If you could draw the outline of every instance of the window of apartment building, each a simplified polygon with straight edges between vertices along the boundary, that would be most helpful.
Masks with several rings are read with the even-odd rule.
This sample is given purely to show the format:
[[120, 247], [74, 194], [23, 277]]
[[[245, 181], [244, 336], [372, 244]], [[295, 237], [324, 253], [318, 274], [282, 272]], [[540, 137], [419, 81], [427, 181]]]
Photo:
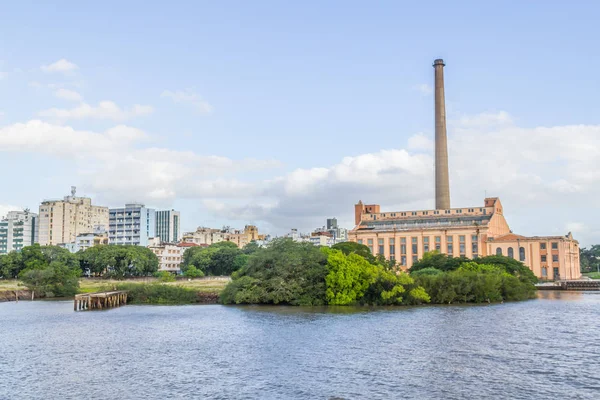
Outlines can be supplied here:
[[526, 258], [525, 257], [525, 249], [524, 247], [520, 247], [519, 250], [519, 260], [523, 262]]
[[447, 247], [447, 254], [450, 256], [454, 255], [453, 254], [453, 238], [452, 236], [448, 236], [446, 237]]
[[368, 239], [367, 241], [370, 252], [373, 254], [373, 239]]
[[417, 255], [413, 255], [412, 259], [413, 263], [413, 264], [417, 262], [418, 261], [418, 257]]
[[459, 209], [455, 212], [459, 213], [462, 213], [462, 209]]
[[358, 239], [357, 242], [359, 244], [363, 244], [363, 240], [362, 239]]
[[556, 255], [552, 255], [552, 261], [554, 262], [558, 262], [559, 260], [559, 256], [555, 254]]
[[406, 262], [407, 260], [405, 255], [401, 256], [401, 266], [405, 266], [407, 265]]
[[540, 249], [542, 250], [546, 250], [546, 243], [540, 243]]
[[439, 215], [439, 211], [437, 209], [435, 212], [434, 210], [434, 215]]
[[428, 252], [429, 250], [429, 237], [423, 237], [423, 250], [424, 252]]
[[414, 237], [412, 239], [412, 254], [415, 255], [418, 253], [418, 238]]
[[400, 243], [402, 244], [406, 244], [406, 239], [407, 238], [403, 237], [401, 238], [400, 239]]
[[548, 268], [546, 267], [542, 267], [541, 270], [542, 278], [547, 279], [548, 273]]
[[496, 250], [496, 255], [500, 255], [501, 256], [503, 255], [502, 250], [499, 246]]
[[514, 258], [514, 249], [511, 247], [508, 248], [508, 254], [507, 252], [508, 257], [513, 258]]
[[450, 214], [451, 212], [451, 210], [445, 210], [445, 214]]
[[547, 256], [545, 255], [541, 255], [541, 262], [545, 263], [546, 261], [547, 263]]
[[473, 258], [476, 258], [478, 255], [478, 236], [476, 235], [472, 235], [472, 250]]
[[389, 248], [390, 260], [396, 259], [395, 258], [395, 240], [394, 238], [390, 238], [389, 241]]
[[422, 215], [428, 215], [428, 211], [424, 211], [423, 213], [422, 211]]
[[382, 238], [378, 239], [378, 254], [384, 255], [384, 239], [380, 239]]
[[552, 250], [557, 250], [558, 248], [558, 242], [552, 242], [551, 245]]
[[400, 253], [404, 255], [406, 254], [406, 244], [401, 244], [400, 247]]
[[441, 251], [441, 238], [440, 236], [436, 236], [435, 239], [435, 250], [440, 251]]
[[463, 256], [466, 254], [466, 248], [465, 237], [464, 235], [460, 235], [459, 238], [459, 245], [460, 255]]
[[416, 216], [417, 214], [417, 212], [411, 212], [411, 215]]

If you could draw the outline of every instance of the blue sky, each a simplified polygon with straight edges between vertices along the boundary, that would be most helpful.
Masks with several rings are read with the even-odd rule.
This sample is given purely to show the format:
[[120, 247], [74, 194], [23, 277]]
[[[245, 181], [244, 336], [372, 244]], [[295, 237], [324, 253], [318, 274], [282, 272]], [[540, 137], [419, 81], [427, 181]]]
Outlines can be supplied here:
[[432, 60], [440, 57], [446, 60], [446, 95], [449, 122], [452, 198], [454, 206], [481, 205], [484, 194], [501, 196], [513, 231], [523, 234], [564, 234], [571, 229], [584, 245], [598, 242], [599, 148], [598, 79], [593, 70], [600, 64], [595, 26], [600, 7], [592, 2], [428, 2], [422, 3], [337, 1], [169, 2], [44, 2], [12, 1], [2, 5], [0, 31], [0, 166], [5, 173], [0, 206], [37, 208], [40, 199], [64, 196], [72, 184], [99, 203], [114, 207], [136, 199], [156, 208], [173, 207], [181, 210], [184, 230], [201, 225], [240, 226], [251, 222], [272, 233], [282, 233], [294, 227], [308, 231], [335, 214], [351, 228], [353, 204], [359, 200], [381, 204], [383, 209], [429, 208], [433, 206], [431, 148], [433, 129]]

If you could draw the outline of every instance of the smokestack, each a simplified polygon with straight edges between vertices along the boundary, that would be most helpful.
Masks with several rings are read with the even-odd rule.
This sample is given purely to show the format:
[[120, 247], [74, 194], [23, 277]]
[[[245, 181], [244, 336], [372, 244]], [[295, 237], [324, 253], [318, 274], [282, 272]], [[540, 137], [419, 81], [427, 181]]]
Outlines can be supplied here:
[[450, 194], [448, 164], [447, 139], [446, 126], [446, 119], [443, 69], [445, 65], [443, 59], [436, 59], [433, 65], [435, 73], [435, 185], [436, 209], [450, 209]]

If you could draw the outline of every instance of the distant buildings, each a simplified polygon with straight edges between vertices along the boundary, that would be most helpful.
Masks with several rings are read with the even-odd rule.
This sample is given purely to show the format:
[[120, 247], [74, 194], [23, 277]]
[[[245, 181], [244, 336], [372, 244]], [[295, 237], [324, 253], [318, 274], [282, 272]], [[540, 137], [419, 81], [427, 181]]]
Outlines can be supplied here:
[[66, 197], [62, 200], [47, 200], [42, 202], [39, 208], [39, 231], [38, 238], [40, 245], [55, 245], [67, 243], [73, 243], [79, 234], [93, 232], [94, 228], [99, 226], [108, 227], [109, 211], [107, 207], [96, 206], [92, 205], [91, 199], [86, 197], [76, 197], [76, 188], [72, 186], [71, 195]]
[[180, 212], [173, 210], [155, 211], [155, 218], [156, 224], [155, 231], [155, 235], [161, 239], [161, 241], [166, 243], [177, 242], [181, 240], [181, 229]]
[[253, 225], [246, 225], [243, 231], [241, 230], [234, 230], [227, 227], [220, 229], [216, 229], [204, 227], [198, 227], [195, 232], [184, 233], [182, 241], [186, 243], [191, 243], [199, 245], [210, 245], [224, 241], [229, 241], [235, 243], [239, 248], [243, 248], [244, 246], [253, 241], [264, 241], [266, 237], [260, 234], [257, 227]]
[[62, 244], [61, 247], [68, 249], [71, 253], [75, 253], [81, 250], [83, 251], [91, 247], [99, 245], [105, 245], [109, 244], [109, 240], [108, 233], [100, 229], [96, 229], [96, 232], [85, 233], [81, 234], [76, 237], [74, 242]]
[[197, 245], [190, 243], [181, 243], [177, 244], [171, 243], [165, 243], [159, 244], [153, 243], [147, 247], [156, 255], [159, 260], [159, 271], [164, 271], [176, 273], [180, 273], [180, 265], [183, 261], [183, 254], [187, 248], [197, 246]]
[[7, 254], [12, 251], [20, 251], [23, 247], [32, 245], [37, 242], [37, 214], [26, 211], [10, 211], [7, 216], [0, 221], [0, 254]]
[[111, 208], [109, 222], [109, 243], [119, 245], [131, 245], [148, 246], [148, 239], [155, 236], [155, 209], [146, 208], [143, 204], [133, 204], [126, 204], [124, 208]]

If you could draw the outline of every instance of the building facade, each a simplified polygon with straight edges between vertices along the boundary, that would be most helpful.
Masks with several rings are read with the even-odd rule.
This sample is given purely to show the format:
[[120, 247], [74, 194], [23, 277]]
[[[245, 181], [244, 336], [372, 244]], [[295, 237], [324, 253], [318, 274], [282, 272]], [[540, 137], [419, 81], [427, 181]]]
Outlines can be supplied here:
[[157, 244], [156, 243], [147, 247], [159, 258], [159, 271], [165, 271], [178, 274], [181, 272], [180, 265], [183, 261], [183, 254], [188, 248], [196, 246], [195, 244], [187, 243], [181, 243], [177, 244], [171, 243], [165, 243]]
[[381, 254], [388, 260], [395, 260], [401, 268], [408, 269], [427, 252], [434, 250], [455, 257], [474, 258], [497, 254], [508, 256], [520, 260], [526, 265], [541, 279], [576, 279], [580, 277], [579, 266], [579, 243], [569, 234], [563, 237], [526, 237], [512, 234], [504, 217], [503, 206], [498, 198], [485, 198], [483, 207], [455, 208], [450, 209], [389, 212], [380, 212], [380, 205], [365, 205], [360, 202], [355, 206], [355, 215], [356, 227], [349, 232], [349, 240], [366, 245], [374, 255]]
[[133, 204], [126, 204], [124, 208], [111, 208], [109, 215], [109, 243], [117, 245], [135, 245], [147, 247], [149, 238], [155, 237], [155, 209], [145, 208], [145, 205], [132, 203]]
[[41, 245], [55, 245], [67, 243], [73, 243], [78, 235], [93, 232], [95, 228], [100, 226], [106, 229], [109, 224], [109, 209], [106, 207], [96, 206], [92, 205], [91, 199], [86, 197], [77, 197], [75, 189], [73, 186], [70, 196], [66, 196], [63, 200], [47, 200], [42, 202], [39, 208], [39, 227], [38, 240]]
[[181, 239], [181, 227], [180, 212], [173, 210], [161, 210], [155, 212], [155, 235], [160, 238], [161, 241], [166, 243], [179, 242]]
[[74, 242], [70, 243], [66, 243], [60, 246], [68, 249], [72, 253], [76, 253], [81, 250], [84, 251], [89, 248], [100, 245], [105, 245], [109, 244], [109, 238], [107, 232], [97, 232], [84, 233], [77, 236]]
[[253, 225], [246, 225], [244, 230], [236, 230], [226, 227], [222, 229], [215, 229], [203, 227], [198, 227], [196, 231], [183, 234], [182, 242], [187, 243], [193, 243], [199, 245], [210, 245], [224, 241], [229, 241], [235, 243], [240, 248], [242, 248], [249, 243], [253, 241], [265, 240], [266, 236], [263, 234], [259, 234], [258, 228]]
[[12, 251], [20, 251], [23, 247], [32, 245], [37, 242], [37, 214], [26, 211], [10, 211], [5, 218], [0, 221], [0, 254], [7, 254]]

